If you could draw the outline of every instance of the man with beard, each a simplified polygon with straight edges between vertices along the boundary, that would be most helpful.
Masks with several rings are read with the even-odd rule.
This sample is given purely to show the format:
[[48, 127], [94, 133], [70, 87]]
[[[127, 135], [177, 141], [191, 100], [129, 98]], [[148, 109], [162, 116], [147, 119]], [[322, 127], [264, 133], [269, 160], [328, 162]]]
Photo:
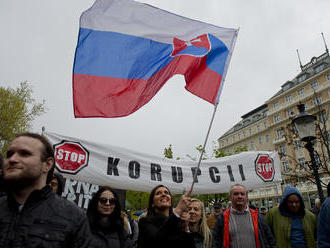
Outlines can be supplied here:
[[52, 188], [48, 184], [52, 178], [54, 167], [54, 152], [52, 147], [46, 138], [38, 134], [30, 133], [24, 133], [16, 136], [9, 146], [7, 152], [3, 168], [3, 178], [6, 185], [8, 196], [0, 198], [0, 247], [89, 247], [90, 239], [90, 234], [88, 222], [84, 213], [75, 205], [66, 200], [61, 198], [52, 192]]
[[253, 248], [276, 247], [274, 238], [265, 220], [259, 215], [257, 210], [254, 210], [248, 207], [247, 189], [243, 185], [235, 184], [230, 188], [230, 195], [231, 207], [218, 216], [213, 232], [213, 239], [212, 248]]
[[286, 248], [292, 247], [293, 248], [316, 248], [316, 241], [317, 223], [316, 216], [308, 210], [305, 207], [302, 195], [295, 187], [291, 186], [287, 186], [285, 189], [281, 199], [279, 207], [272, 208], [267, 214], [266, 217], [267, 222], [271, 229], [275, 237], [277, 247]]

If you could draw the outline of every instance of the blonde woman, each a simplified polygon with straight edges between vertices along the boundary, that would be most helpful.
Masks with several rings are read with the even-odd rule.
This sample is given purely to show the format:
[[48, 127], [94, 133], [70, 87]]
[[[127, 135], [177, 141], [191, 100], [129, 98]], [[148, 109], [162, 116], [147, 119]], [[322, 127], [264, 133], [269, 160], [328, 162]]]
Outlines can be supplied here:
[[187, 228], [192, 234], [194, 238], [196, 248], [210, 248], [212, 243], [211, 238], [211, 233], [209, 228], [207, 224], [207, 222], [204, 205], [200, 200], [193, 198], [192, 197], [191, 202], [191, 203], [188, 208], [188, 215], [189, 215]]

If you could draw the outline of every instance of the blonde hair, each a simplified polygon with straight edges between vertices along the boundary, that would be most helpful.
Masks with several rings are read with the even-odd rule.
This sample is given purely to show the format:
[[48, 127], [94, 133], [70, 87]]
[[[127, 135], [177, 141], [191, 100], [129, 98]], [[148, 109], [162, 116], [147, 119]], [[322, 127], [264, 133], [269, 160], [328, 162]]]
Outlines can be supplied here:
[[202, 235], [204, 238], [203, 243], [203, 247], [206, 248], [210, 248], [212, 243], [211, 234], [211, 232], [207, 224], [207, 220], [205, 212], [205, 208], [203, 202], [198, 199], [192, 197], [191, 202], [197, 202], [200, 204], [201, 208], [201, 214], [202, 212], [201, 218], [199, 222], [199, 231]]

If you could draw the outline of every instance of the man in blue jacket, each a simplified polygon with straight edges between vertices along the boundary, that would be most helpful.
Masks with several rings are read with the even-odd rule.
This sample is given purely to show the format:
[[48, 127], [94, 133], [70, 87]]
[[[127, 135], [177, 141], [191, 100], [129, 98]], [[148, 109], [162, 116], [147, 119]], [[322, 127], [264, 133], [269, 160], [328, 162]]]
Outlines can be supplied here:
[[324, 202], [322, 205], [318, 220], [318, 247], [321, 248], [326, 248], [330, 247], [330, 224], [329, 226], [330, 220], [330, 199], [329, 195], [330, 187], [330, 182], [327, 187], [328, 193], [328, 197]]

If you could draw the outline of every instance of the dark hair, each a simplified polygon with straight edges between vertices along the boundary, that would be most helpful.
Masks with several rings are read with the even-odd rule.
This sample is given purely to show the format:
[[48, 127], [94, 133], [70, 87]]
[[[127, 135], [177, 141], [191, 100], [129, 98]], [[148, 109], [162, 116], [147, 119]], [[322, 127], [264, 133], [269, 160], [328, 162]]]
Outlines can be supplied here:
[[41, 152], [41, 161], [44, 162], [49, 158], [53, 158], [54, 160], [54, 162], [51, 169], [49, 171], [47, 175], [46, 184], [49, 184], [53, 177], [54, 169], [55, 166], [54, 151], [53, 147], [46, 137], [42, 135], [35, 133], [25, 132], [27, 133], [23, 133], [16, 135], [15, 139], [21, 137], [28, 137], [39, 140], [43, 145], [43, 149]]
[[115, 206], [114, 210], [109, 216], [107, 225], [110, 230], [113, 230], [122, 231], [124, 227], [123, 219], [121, 217], [121, 209], [117, 194], [115, 193], [113, 189], [107, 186], [101, 186], [99, 189], [93, 196], [89, 203], [88, 208], [86, 213], [88, 218], [91, 229], [92, 230], [98, 229], [99, 227], [99, 222], [101, 218], [101, 216], [99, 212], [98, 211], [98, 202], [101, 195], [104, 191], [109, 191], [114, 195], [115, 199]]
[[149, 198], [148, 206], [147, 211], [147, 217], [150, 218], [154, 216], [156, 214], [155, 209], [153, 206], [153, 202], [156, 191], [158, 188], [163, 187], [167, 189], [171, 197], [171, 203], [170, 210], [170, 214], [173, 213], [173, 197], [170, 191], [166, 186], [162, 185], [157, 185], [159, 186], [154, 187], [151, 192]]
[[52, 181], [54, 179], [56, 179], [57, 180], [58, 186], [56, 194], [60, 196], [61, 196], [64, 190], [65, 185], [65, 181], [63, 176], [62, 175], [57, 173], [53, 173]]
[[329, 198], [330, 196], [330, 181], [327, 186], [327, 194]]

